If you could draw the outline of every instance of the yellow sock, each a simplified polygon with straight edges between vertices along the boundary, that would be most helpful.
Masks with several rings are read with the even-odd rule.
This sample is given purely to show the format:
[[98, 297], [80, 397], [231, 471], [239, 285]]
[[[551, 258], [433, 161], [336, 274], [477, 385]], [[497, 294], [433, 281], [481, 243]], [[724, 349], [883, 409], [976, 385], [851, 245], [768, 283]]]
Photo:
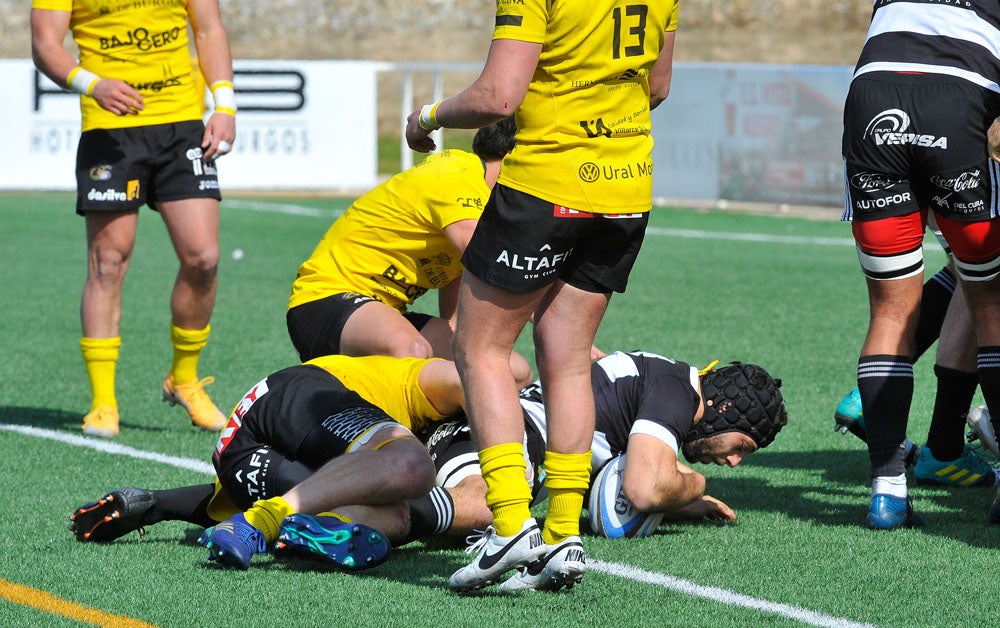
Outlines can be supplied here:
[[285, 517], [295, 512], [285, 499], [279, 496], [265, 500], [258, 500], [243, 514], [248, 523], [262, 532], [269, 544], [274, 542], [278, 538], [280, 523]]
[[487, 487], [486, 501], [493, 514], [495, 528], [499, 536], [511, 536], [517, 534], [526, 520], [531, 517], [530, 508], [531, 492], [526, 480], [526, 465], [522, 443], [505, 443], [484, 449], [479, 452], [480, 464]]
[[121, 337], [105, 338], [96, 338], [82, 337], [80, 341], [80, 348], [87, 372], [92, 392], [92, 401], [91, 410], [102, 404], [109, 405], [117, 409], [117, 404], [115, 392], [115, 374], [121, 341]]
[[591, 463], [591, 452], [580, 454], [563, 454], [546, 450], [544, 466], [546, 474], [544, 483], [548, 490], [548, 509], [542, 536], [546, 543], [552, 545], [558, 544], [570, 536], [579, 535], [579, 521], [583, 505], [583, 499], [590, 482]]
[[182, 329], [171, 323], [171, 339], [173, 346], [173, 360], [171, 370], [175, 383], [184, 383], [193, 381], [198, 379], [197, 372], [198, 361], [202, 350], [206, 344], [211, 329], [210, 325], [200, 330], [190, 330]]

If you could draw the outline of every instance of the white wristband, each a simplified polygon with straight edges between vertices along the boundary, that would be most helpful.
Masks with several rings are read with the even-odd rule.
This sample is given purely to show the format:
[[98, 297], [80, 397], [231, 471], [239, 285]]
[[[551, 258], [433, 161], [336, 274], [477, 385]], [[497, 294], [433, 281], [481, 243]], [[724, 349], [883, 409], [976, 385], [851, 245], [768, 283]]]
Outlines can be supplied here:
[[433, 131], [442, 127], [436, 118], [436, 112], [441, 103], [441, 100], [430, 105], [424, 105], [421, 109], [418, 121], [421, 128], [427, 131]]
[[67, 84], [70, 89], [75, 92], [84, 95], [91, 96], [95, 87], [97, 82], [102, 79], [101, 77], [78, 66], [71, 71], [67, 77]]
[[233, 85], [230, 81], [216, 81], [210, 87], [215, 107], [216, 112], [224, 113], [235, 116], [237, 110], [235, 98], [235, 93]]

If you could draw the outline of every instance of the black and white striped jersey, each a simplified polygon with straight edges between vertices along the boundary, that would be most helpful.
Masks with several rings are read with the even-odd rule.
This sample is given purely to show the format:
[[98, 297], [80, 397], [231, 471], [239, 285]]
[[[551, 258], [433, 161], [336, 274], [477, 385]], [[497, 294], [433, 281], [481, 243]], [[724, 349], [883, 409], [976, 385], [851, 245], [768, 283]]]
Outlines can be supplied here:
[[946, 74], [960, 78], [1000, 94], [1000, 0], [875, 0], [870, 28], [853, 76], [880, 71]]
[[[659, 355], [640, 351], [628, 352], [616, 352], [593, 362], [591, 374], [595, 400], [596, 426], [592, 447], [593, 468], [595, 472], [608, 460], [625, 451], [630, 434], [639, 433], [647, 434], [666, 442], [676, 453], [684, 438], [692, 429], [695, 415], [700, 405], [698, 370], [688, 364]], [[542, 388], [539, 381], [521, 391], [520, 399], [526, 422], [535, 427], [538, 434], [546, 434], [546, 422]]]

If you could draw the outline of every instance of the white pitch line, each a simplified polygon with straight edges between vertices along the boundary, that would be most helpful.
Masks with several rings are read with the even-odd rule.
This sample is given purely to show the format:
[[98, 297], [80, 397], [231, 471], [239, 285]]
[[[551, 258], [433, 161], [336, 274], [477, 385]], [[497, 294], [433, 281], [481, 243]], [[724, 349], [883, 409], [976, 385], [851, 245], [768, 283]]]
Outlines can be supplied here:
[[290, 203], [276, 203], [264, 201], [252, 201], [240, 199], [225, 200], [224, 208], [289, 215], [334, 218], [342, 214], [343, 210], [336, 210], [322, 209]]
[[[707, 239], [727, 241], [742, 241], [807, 245], [842, 246], [856, 246], [852, 237], [836, 238], [790, 236], [745, 233], [721, 232], [653, 227], [648, 227], [645, 233], [649, 235], [696, 239]], [[302, 216], [335, 218], [344, 212], [339, 210], [325, 210], [296, 204], [236, 199], [226, 201], [225, 206], [232, 209]]]
[[698, 239], [708, 239], [724, 241], [741, 241], [775, 243], [809, 245], [846, 246], [855, 247], [855, 240], [849, 237], [839, 238], [789, 236], [747, 233], [723, 232], [716, 232], [695, 230], [648, 227], [645, 233], [651, 235]]
[[[610, 575], [713, 600], [731, 606], [739, 606], [788, 617], [810, 625], [838, 628], [873, 628], [870, 624], [856, 623], [846, 619], [829, 616], [795, 607], [754, 598], [720, 588], [705, 586], [671, 576], [647, 571], [627, 565], [594, 560], [588, 560], [588, 569], [605, 573]], [[0, 429], [25, 435], [57, 441], [106, 453], [151, 461], [187, 470], [214, 475], [216, 470], [211, 464], [198, 460], [165, 455], [137, 449], [112, 442], [70, 434], [58, 431], [22, 425], [0, 423]]]
[[606, 562], [590, 559], [587, 563], [587, 570], [600, 572], [614, 576], [668, 589], [678, 592], [708, 599], [728, 605], [749, 608], [790, 618], [810, 625], [834, 628], [875, 628], [872, 624], [854, 622], [846, 619], [822, 614], [789, 605], [771, 602], [751, 597], [720, 588], [702, 585], [689, 581], [623, 564]]
[[106, 453], [153, 461], [182, 469], [214, 475], [215, 471], [213, 465], [204, 461], [172, 456], [144, 451], [109, 441], [75, 435], [62, 432], [29, 426], [0, 423], [0, 430], [4, 430], [57, 441]]

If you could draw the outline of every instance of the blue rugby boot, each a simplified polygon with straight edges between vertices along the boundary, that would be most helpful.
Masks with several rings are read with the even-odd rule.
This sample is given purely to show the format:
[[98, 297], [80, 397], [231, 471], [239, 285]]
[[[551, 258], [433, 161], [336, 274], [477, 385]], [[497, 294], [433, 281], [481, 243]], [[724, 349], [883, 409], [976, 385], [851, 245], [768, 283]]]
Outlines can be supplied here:
[[267, 543], [263, 533], [248, 523], [242, 512], [206, 530], [197, 541], [209, 549], [209, 560], [218, 562], [228, 567], [245, 570], [249, 568], [252, 557], [256, 554], [266, 553]]
[[836, 408], [834, 416], [835, 420], [835, 430], [844, 433], [850, 432], [858, 437], [863, 441], [867, 441], [866, 431], [864, 425], [862, 403], [858, 387], [854, 387], [839, 403]]
[[962, 456], [956, 459], [948, 461], [936, 460], [928, 446], [920, 447], [920, 455], [914, 470], [914, 476], [918, 484], [929, 485], [958, 486], [996, 486], [996, 470], [990, 466], [987, 462], [974, 453], [969, 446], [965, 447]]
[[275, 549], [279, 553], [300, 553], [324, 559], [345, 570], [358, 571], [371, 568], [385, 562], [390, 552], [390, 544], [384, 536], [376, 530], [363, 524], [347, 521], [333, 513], [314, 515], [295, 513], [285, 518], [281, 523]]
[[914, 528], [923, 526], [923, 519], [913, 511], [912, 505], [909, 497], [903, 498], [887, 494], [875, 494], [872, 499], [867, 519], [868, 527], [877, 530], [893, 530], [899, 528]]

